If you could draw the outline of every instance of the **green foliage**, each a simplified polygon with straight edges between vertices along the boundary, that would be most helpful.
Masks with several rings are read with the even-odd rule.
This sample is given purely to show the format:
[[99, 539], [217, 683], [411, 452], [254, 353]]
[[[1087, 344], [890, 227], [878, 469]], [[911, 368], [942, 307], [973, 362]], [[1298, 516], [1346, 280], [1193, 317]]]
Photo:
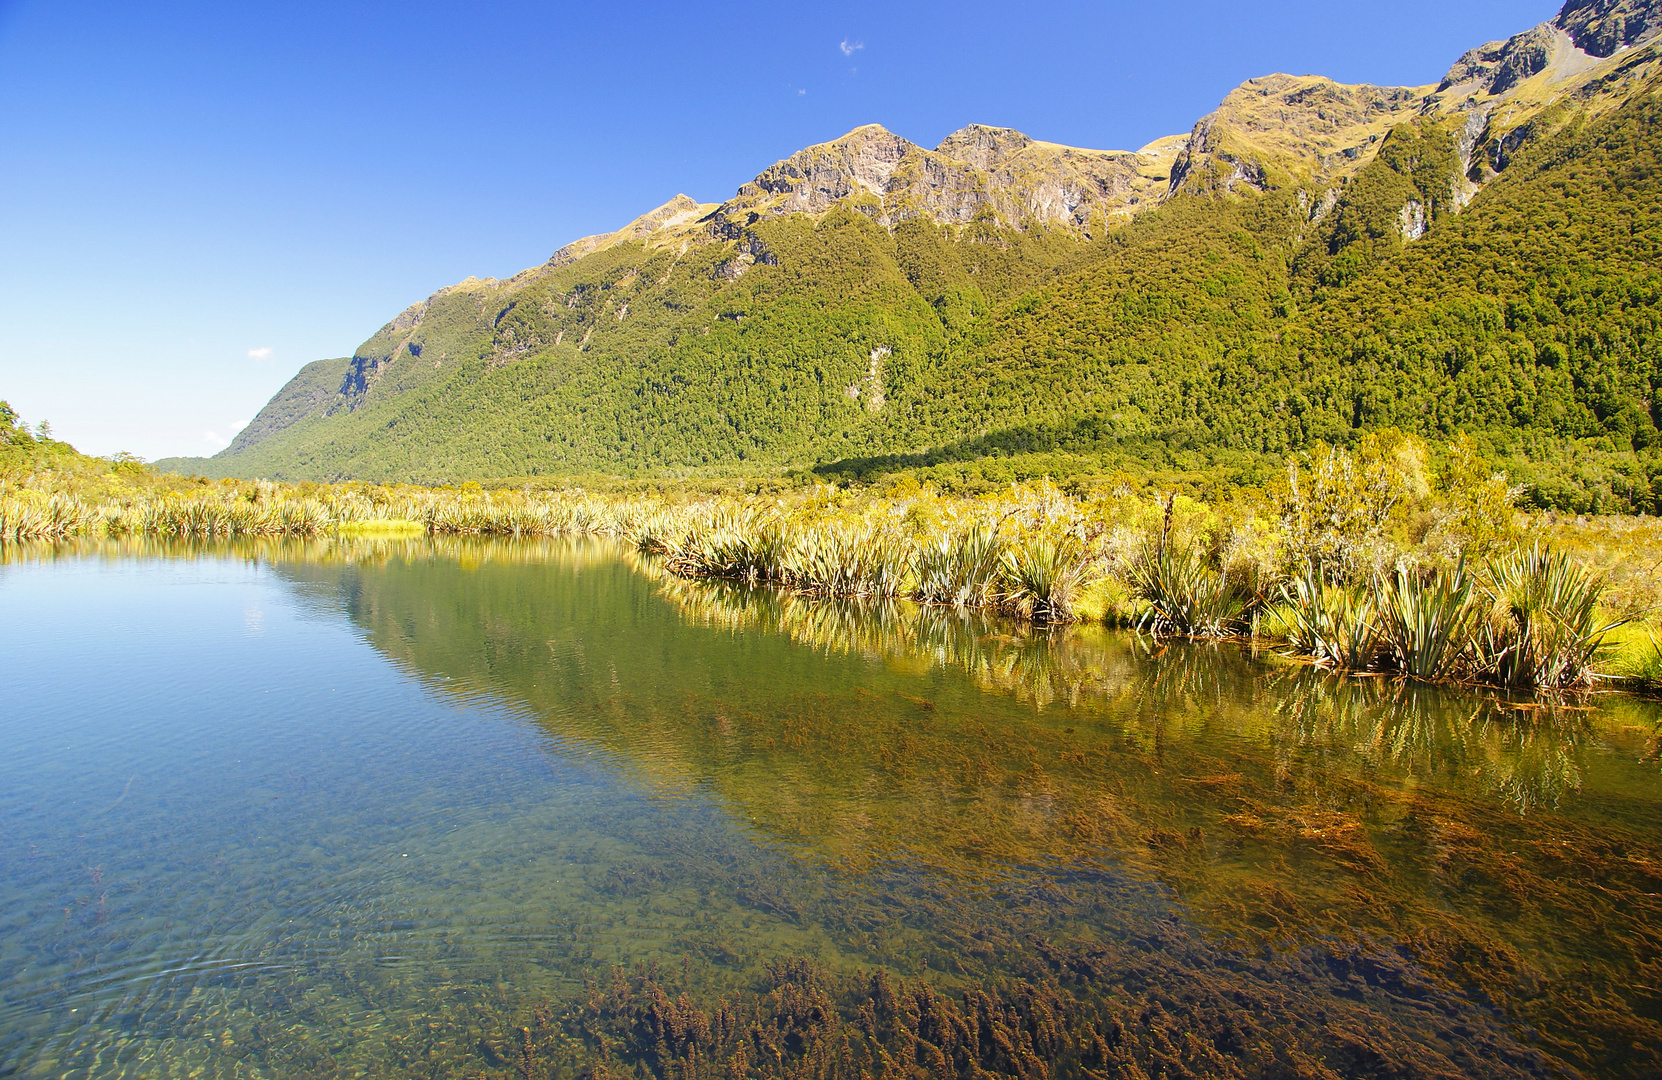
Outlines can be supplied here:
[[49, 423], [41, 422], [35, 431], [31, 431], [8, 403], [0, 399], [0, 473], [22, 471], [84, 468], [89, 464], [101, 469], [106, 463], [80, 455], [69, 444], [51, 439]]
[[1355, 453], [1323, 444], [1289, 459], [1284, 484], [1276, 488], [1289, 560], [1295, 565], [1310, 567], [1332, 581], [1353, 582], [1368, 578], [1381, 558], [1386, 527], [1406, 502], [1426, 493], [1424, 444], [1390, 428], [1363, 436]]
[[1535, 546], [1502, 556], [1490, 565], [1483, 585], [1500, 609], [1499, 618], [1484, 628], [1477, 641], [1485, 675], [1505, 685], [1531, 688], [1578, 686], [1591, 682], [1595, 662], [1604, 649], [1607, 636], [1628, 619], [1605, 620], [1599, 612], [1604, 583], [1565, 555]]
[[1481, 612], [1474, 601], [1472, 581], [1463, 563], [1452, 569], [1441, 569], [1429, 575], [1417, 575], [1404, 569], [1375, 581], [1373, 602], [1378, 612], [1377, 630], [1391, 668], [1412, 678], [1433, 681], [1463, 675], [1467, 649]]
[[1454, 185], [1460, 174], [1452, 127], [1460, 120], [1425, 118], [1399, 126], [1387, 136], [1371, 168], [1363, 170], [1346, 188], [1334, 212], [1321, 222], [1313, 241], [1302, 248], [1294, 260], [1294, 279], [1327, 287], [1343, 287], [1363, 277], [1374, 263], [1402, 252], [1405, 238], [1404, 225], [1421, 228], [1434, 226], [1455, 212]]
[[[1662, 510], [1662, 442], [1651, 403], [1662, 399], [1662, 169], [1662, 98], [1648, 85], [1595, 119], [1561, 108], [1462, 209], [1452, 121], [1427, 117], [1397, 127], [1329, 208], [1320, 190], [1178, 196], [1088, 241], [1042, 227], [1012, 228], [984, 218], [954, 227], [914, 218], [885, 230], [857, 209], [757, 221], [738, 239], [673, 249], [626, 244], [504, 283], [463, 282], [371, 338], [351, 359], [307, 367], [227, 453], [206, 463], [169, 463], [214, 474], [427, 481], [584, 474], [757, 475], [817, 466], [826, 477], [867, 479], [901, 469], [971, 492], [1039, 472], [1162, 472], [1223, 462], [1239, 482], [1262, 485], [1290, 452], [1357, 447], [1366, 434], [1391, 428], [1438, 446], [1470, 433], [1476, 455], [1468, 509], [1447, 529], [1481, 532], [1502, 472], [1526, 505], [1579, 511]], [[1428, 231], [1407, 241], [1402, 226], [1419, 213]]]

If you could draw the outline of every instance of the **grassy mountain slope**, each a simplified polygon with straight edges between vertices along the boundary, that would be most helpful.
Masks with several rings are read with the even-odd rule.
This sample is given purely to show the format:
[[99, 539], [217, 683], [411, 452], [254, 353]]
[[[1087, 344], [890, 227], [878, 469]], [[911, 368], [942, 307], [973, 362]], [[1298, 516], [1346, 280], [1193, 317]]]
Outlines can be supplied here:
[[570, 244], [545, 265], [503, 282], [470, 279], [410, 308], [345, 360], [308, 365], [223, 455], [191, 466], [213, 474], [432, 480], [587, 471], [758, 471], [851, 459], [866, 470], [1003, 452], [1138, 453], [1193, 447], [1268, 459], [1319, 440], [1346, 442], [1372, 427], [1395, 426], [1438, 437], [1473, 431], [1550, 505], [1658, 507], [1662, 489], [1655, 400], [1660, 192], [1655, 172], [1662, 89], [1645, 3], [1578, 0], [1553, 22], [1466, 54], [1437, 88], [1342, 87], [1314, 77], [1254, 79], [1182, 138], [1124, 155], [1056, 147], [999, 129], [967, 128], [928, 152], [873, 126], [786, 159], [717, 208], [680, 197], [615, 234]]

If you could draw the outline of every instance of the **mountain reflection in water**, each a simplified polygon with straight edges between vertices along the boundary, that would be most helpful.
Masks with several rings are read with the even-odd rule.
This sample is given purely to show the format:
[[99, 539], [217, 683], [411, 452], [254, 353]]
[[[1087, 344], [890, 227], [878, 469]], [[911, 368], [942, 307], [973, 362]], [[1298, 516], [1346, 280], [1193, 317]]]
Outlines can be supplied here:
[[[432, 882], [433, 897], [463, 886], [518, 896], [443, 932], [451, 982], [467, 982], [469, 940], [495, 918], [564, 928], [531, 937], [559, 978], [532, 976], [499, 956], [490, 993], [469, 989], [465, 1009], [411, 998], [433, 943], [403, 949], [403, 976], [361, 967], [334, 978], [387, 1016], [422, 1015], [424, 1075], [551, 1075], [587, 1069], [718, 1076], [738, 1055], [758, 1075], [764, 1028], [789, 1066], [824, 1076], [911, 1054], [895, 1071], [1179, 1075], [1657, 1075], [1662, 1063], [1662, 801], [1656, 708], [1624, 695], [1529, 701], [1374, 679], [1343, 679], [1238, 646], [1157, 642], [1089, 626], [1046, 632], [948, 609], [822, 601], [723, 583], [686, 582], [610, 542], [554, 540], [255, 543], [209, 549], [275, 569], [293, 603], [320, 619], [345, 614], [372, 647], [450, 708], [503, 710], [531, 727], [555, 770], [587, 769], [595, 805], [553, 827], [585, 838], [579, 885], [540, 881], [539, 834], [513, 833], [526, 865], [473, 865], [466, 882]], [[362, 1034], [362, 1045], [326, 1057], [393, 1075], [389, 1035]], [[87, 548], [90, 558], [195, 559], [203, 553], [144, 544]], [[268, 1033], [261, 1061], [322, 1066]], [[279, 1015], [299, 1005], [254, 981], [261, 1008]]]

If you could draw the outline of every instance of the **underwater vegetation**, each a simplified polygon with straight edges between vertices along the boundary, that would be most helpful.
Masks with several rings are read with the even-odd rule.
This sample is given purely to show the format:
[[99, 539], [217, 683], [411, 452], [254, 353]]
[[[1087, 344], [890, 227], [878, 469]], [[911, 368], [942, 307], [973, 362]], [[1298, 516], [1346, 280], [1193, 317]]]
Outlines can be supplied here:
[[[1069, 1076], [1150, 1078], [1302, 1076], [1313, 1080], [1418, 1075], [1520, 1078], [1553, 1075], [1548, 1059], [1479, 1024], [1466, 1029], [1465, 1046], [1422, 1030], [1368, 1030], [1383, 992], [1341, 1006], [1277, 980], [1274, 963], [1255, 971], [1224, 959], [1199, 979], [1186, 971], [1181, 995], [1162, 988], [1161, 962], [1112, 945], [1051, 945], [1017, 962], [1010, 978], [960, 992], [878, 971], [863, 975], [829, 972], [805, 957], [772, 962], [760, 987], [701, 1006], [681, 989], [675, 973], [644, 963], [592, 981], [581, 1003], [562, 1011], [539, 1007], [497, 1053], [523, 1077], [577, 1075], [605, 1078], [811, 1078], [825, 1080], [929, 1077], [944, 1080], [1047, 1080]], [[1384, 957], [1341, 953], [1328, 963], [1367, 972], [1374, 983], [1435, 998]], [[1300, 1007], [1319, 1010], [1300, 1018]]]
[[[1080, 623], [1046, 629], [993, 611], [885, 597], [824, 598], [737, 579], [686, 578], [629, 545], [614, 544], [635, 572], [604, 574], [603, 542], [571, 540], [583, 599], [558, 616], [519, 598], [514, 543], [437, 539], [427, 542], [477, 568], [442, 587], [421, 543], [406, 558], [339, 566], [343, 590], [371, 641], [401, 662], [523, 702], [569, 745], [628, 764], [667, 802], [709, 791], [806, 865], [865, 886], [818, 893], [786, 875], [742, 884], [747, 896], [801, 925], [830, 927], [850, 951], [729, 980], [628, 966], [594, 973], [583, 993], [506, 1017], [492, 1044], [510, 1076], [529, 1045], [532, 1075], [701, 1076], [744, 1075], [985, 1075], [1400, 1076], [1648, 1075], [1662, 1065], [1655, 958], [1662, 936], [1662, 857], [1648, 812], [1657, 765], [1638, 764], [1655, 711], [1632, 697], [1529, 696], [1385, 678], [1351, 679], [1243, 642], [1157, 639]], [[648, 650], [615, 639], [626, 625], [587, 613], [618, 603], [640, 627], [643, 584], [668, 603], [679, 625], [655, 625]], [[1126, 874], [1170, 889], [1184, 919], [1154, 926], [1138, 921]], [[294, 561], [283, 571], [312, 584], [332, 577]]]

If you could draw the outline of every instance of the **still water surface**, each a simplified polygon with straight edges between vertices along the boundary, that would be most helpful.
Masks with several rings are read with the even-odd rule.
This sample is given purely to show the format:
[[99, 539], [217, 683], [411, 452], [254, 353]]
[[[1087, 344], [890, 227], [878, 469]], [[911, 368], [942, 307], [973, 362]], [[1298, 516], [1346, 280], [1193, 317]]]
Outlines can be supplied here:
[[627, 551], [594, 541], [261, 543], [187, 550], [148, 545], [5, 549], [0, 564], [0, 1077], [395, 1077], [808, 1074], [1099, 1075], [1662, 1076], [1662, 782], [1657, 708], [1621, 694], [1553, 704], [1333, 678], [1233, 647], [1160, 646], [1089, 627], [1051, 635], [938, 611], [829, 604], [666, 578]]

